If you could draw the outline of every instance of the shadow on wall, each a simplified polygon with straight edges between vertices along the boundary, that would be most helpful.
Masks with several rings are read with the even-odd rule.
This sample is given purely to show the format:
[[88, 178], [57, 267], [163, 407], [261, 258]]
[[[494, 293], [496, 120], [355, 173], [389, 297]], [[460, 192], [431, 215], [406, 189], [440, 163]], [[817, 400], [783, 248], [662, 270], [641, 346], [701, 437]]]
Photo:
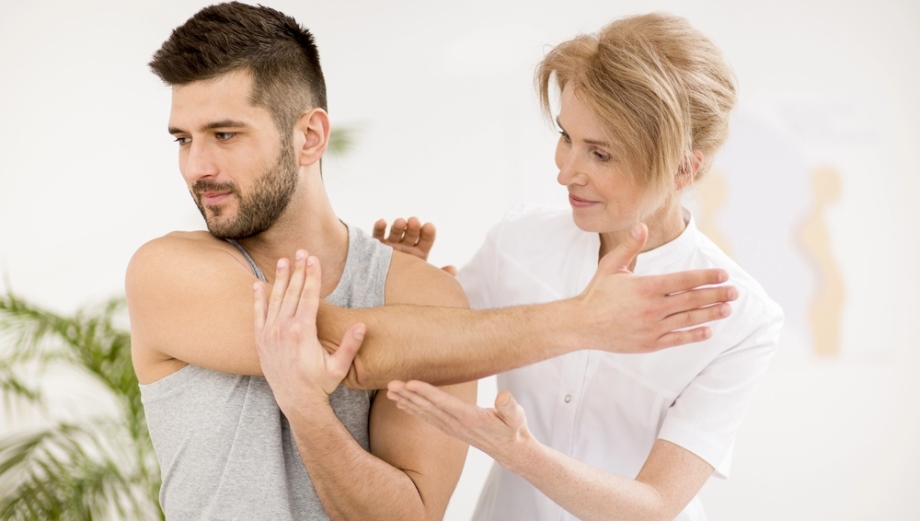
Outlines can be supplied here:
[[742, 113], [733, 123], [732, 134], [710, 171], [696, 187], [692, 201], [700, 229], [762, 284], [770, 295], [783, 307], [786, 317], [781, 347], [827, 356], [839, 355], [841, 322], [845, 293], [844, 282], [834, 254], [827, 219], [828, 208], [839, 199], [843, 184], [839, 172], [829, 167], [809, 167], [803, 153], [789, 136], [759, 118]]
[[809, 258], [816, 281], [814, 290], [809, 302], [807, 318], [810, 328], [813, 349], [819, 356], [834, 356], [840, 353], [840, 335], [841, 317], [845, 297], [844, 282], [832, 250], [826, 216], [828, 207], [839, 199], [842, 184], [840, 175], [834, 168], [822, 167], [812, 171], [812, 185], [813, 205], [798, 229], [797, 239], [799, 248], [805, 252]]

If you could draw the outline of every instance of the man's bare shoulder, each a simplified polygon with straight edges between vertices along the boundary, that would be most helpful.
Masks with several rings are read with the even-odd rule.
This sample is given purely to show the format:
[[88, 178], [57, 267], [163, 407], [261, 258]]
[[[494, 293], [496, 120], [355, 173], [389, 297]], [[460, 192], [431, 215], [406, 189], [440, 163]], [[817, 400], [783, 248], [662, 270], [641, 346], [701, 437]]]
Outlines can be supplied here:
[[145, 243], [134, 254], [126, 271], [125, 287], [132, 337], [132, 352], [138, 377], [144, 382], [154, 381], [181, 367], [176, 361], [241, 374], [252, 374], [259, 369], [251, 338], [252, 310], [252, 284], [256, 280], [248, 264], [234, 246], [205, 232], [173, 232]]
[[394, 250], [386, 285], [386, 304], [410, 304], [468, 308], [468, 302], [463, 289], [452, 275], [414, 256]]
[[168, 293], [185, 289], [193, 290], [202, 285], [217, 286], [244, 281], [251, 282], [252, 271], [242, 254], [229, 242], [216, 238], [206, 231], [173, 232], [149, 241], [141, 246], [132, 257], [127, 268], [125, 278], [125, 290], [130, 306], [133, 295], [142, 294], [146, 299], [152, 293]]
[[247, 262], [232, 244], [216, 238], [206, 231], [176, 231], [151, 240], [142, 245], [131, 258], [126, 273], [126, 291], [130, 292], [132, 280], [151, 276], [156, 277], [170, 276], [175, 271], [177, 275], [202, 270], [209, 270], [234, 268], [238, 266], [248, 270]]
[[152, 260], [160, 261], [173, 256], [181, 258], [188, 256], [197, 257], [201, 255], [206, 255], [233, 248], [228, 242], [218, 239], [206, 231], [174, 231], [160, 237], [155, 238], [143, 244], [133, 255], [129, 268], [137, 263], [143, 265]]

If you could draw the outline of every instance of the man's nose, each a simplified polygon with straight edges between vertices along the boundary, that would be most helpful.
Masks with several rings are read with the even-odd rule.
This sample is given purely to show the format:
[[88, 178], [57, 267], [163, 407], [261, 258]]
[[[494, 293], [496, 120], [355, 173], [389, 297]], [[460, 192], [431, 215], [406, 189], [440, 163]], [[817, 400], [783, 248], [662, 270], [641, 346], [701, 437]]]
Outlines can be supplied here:
[[216, 176], [219, 171], [212, 155], [207, 147], [194, 141], [188, 145], [185, 154], [180, 154], [180, 169], [188, 184], [191, 185], [201, 179]]

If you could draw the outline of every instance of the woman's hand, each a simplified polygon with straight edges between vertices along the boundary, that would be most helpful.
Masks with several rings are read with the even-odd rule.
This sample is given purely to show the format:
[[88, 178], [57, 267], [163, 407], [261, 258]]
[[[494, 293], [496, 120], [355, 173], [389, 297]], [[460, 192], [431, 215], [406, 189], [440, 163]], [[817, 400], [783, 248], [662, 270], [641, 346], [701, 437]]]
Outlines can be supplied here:
[[[380, 219], [374, 224], [372, 236], [379, 241], [392, 247], [396, 250], [412, 255], [427, 261], [428, 256], [434, 244], [436, 236], [436, 229], [433, 223], [423, 223], [416, 217], [411, 217], [407, 220], [402, 218], [395, 219], [387, 236], [386, 232], [387, 224], [386, 219]], [[452, 275], [456, 275], [457, 271], [456, 267], [449, 265], [440, 268]]]
[[392, 381], [388, 386], [387, 397], [396, 402], [397, 407], [410, 413], [454, 437], [483, 451], [505, 467], [513, 469], [516, 457], [521, 455], [518, 449], [524, 444], [535, 441], [528, 428], [524, 411], [507, 390], [501, 391], [496, 397], [495, 408], [485, 409], [462, 401], [424, 382], [416, 381]]

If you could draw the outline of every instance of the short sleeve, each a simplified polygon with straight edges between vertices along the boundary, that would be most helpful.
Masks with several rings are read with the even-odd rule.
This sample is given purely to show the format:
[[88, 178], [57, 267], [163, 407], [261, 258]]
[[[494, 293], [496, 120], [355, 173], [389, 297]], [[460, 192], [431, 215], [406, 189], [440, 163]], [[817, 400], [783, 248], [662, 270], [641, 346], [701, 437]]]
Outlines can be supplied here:
[[754, 329], [747, 328], [738, 333], [738, 338], [731, 340], [731, 346], [706, 366], [681, 393], [667, 412], [658, 437], [676, 444], [692, 452], [712, 465], [717, 476], [728, 478], [734, 440], [756, 389], [765, 373], [776, 348], [783, 319], [782, 311], [777, 307], [769, 306], [742, 318], [748, 324], [760, 324]]
[[484, 242], [469, 262], [458, 272], [457, 279], [466, 293], [472, 309], [490, 309], [496, 307], [496, 295], [495, 295], [497, 275], [501, 265], [501, 256], [499, 250], [499, 239], [504, 223], [499, 223], [490, 230]]

